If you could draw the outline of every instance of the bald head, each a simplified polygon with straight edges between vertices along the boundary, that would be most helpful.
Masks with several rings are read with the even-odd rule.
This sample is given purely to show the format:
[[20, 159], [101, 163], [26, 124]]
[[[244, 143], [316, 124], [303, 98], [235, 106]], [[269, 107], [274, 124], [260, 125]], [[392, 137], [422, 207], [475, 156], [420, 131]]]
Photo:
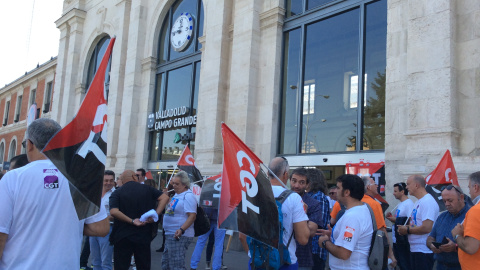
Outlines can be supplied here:
[[424, 177], [420, 175], [414, 175], [410, 176], [414, 182], [416, 182], [420, 187], [424, 187], [426, 186], [426, 182]]
[[269, 169], [272, 170], [268, 172], [268, 175], [271, 180], [275, 179], [275, 175], [274, 177], [271, 173], [272, 171], [282, 182], [286, 183], [287, 179], [288, 181], [288, 176], [289, 166], [288, 162], [285, 158], [281, 157], [277, 157], [273, 159], [272, 159], [270, 163], [269, 164]]
[[138, 180], [136, 176], [135, 177], [135, 172], [131, 170], [126, 170], [120, 175], [120, 179], [122, 182], [124, 184], [131, 181], [138, 182]]

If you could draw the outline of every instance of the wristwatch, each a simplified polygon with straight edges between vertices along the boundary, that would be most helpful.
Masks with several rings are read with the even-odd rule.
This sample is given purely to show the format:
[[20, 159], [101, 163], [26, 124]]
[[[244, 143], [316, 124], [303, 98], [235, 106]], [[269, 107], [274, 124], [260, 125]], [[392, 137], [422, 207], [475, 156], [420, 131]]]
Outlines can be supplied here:
[[457, 241], [457, 238], [461, 235], [458, 234], [454, 236], [454, 240]]
[[331, 240], [324, 240], [322, 243], [322, 247], [326, 249], [326, 242]]
[[182, 236], [185, 232], [185, 230], [180, 227], [179, 230], [181, 230], [182, 234]]
[[132, 224], [134, 224], [134, 220], [136, 219], [132, 219]]

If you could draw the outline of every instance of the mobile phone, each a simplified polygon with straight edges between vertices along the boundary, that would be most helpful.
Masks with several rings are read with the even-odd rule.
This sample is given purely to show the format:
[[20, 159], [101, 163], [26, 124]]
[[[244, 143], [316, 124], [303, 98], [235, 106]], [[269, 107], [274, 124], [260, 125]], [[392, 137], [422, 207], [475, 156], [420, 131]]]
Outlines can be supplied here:
[[442, 242], [432, 242], [433, 246], [434, 245], [438, 250], [440, 246], [448, 243], [448, 241], [447, 237], [444, 237], [442, 240]]

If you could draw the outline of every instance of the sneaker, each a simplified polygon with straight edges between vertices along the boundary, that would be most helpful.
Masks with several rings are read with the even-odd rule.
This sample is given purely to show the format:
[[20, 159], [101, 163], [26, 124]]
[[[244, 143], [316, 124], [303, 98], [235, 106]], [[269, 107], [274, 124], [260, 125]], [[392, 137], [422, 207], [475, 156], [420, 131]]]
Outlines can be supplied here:
[[211, 267], [211, 263], [212, 262], [208, 261], [207, 260], [205, 270], [211, 270], [212, 268]]
[[228, 267], [222, 264], [221, 269], [228, 269]]

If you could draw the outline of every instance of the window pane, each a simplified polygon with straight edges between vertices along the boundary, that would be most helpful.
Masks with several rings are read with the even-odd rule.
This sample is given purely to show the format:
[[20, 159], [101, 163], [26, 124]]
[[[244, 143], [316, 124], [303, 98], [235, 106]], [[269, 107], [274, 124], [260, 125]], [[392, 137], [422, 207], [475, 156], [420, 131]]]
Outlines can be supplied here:
[[163, 161], [168, 160], [178, 160], [182, 151], [185, 147], [186, 141], [178, 141], [176, 137], [179, 135], [181, 136], [187, 133], [187, 128], [182, 128], [178, 129], [170, 130], [163, 132], [163, 139], [162, 156], [161, 158]]
[[169, 14], [171, 13], [167, 13], [166, 17], [163, 22], [162, 27], [162, 29], [159, 38], [159, 43], [158, 60], [158, 64], [161, 64], [166, 62], [168, 58], [168, 51], [169, 45], [167, 35], [167, 33], [169, 33], [170, 26], [169, 25]]
[[200, 74], [201, 62], [197, 62], [196, 64], [195, 62], [195, 80], [193, 102], [193, 108], [191, 116], [196, 115], [198, 106], [198, 102], [199, 84]]
[[152, 161], [157, 161], [159, 157], [158, 156], [160, 145], [160, 131], [156, 131], [151, 133], [151, 140], [150, 155], [149, 159]]
[[293, 16], [299, 14], [303, 12], [302, 3], [304, 1], [300, 0], [286, 0], [286, 16], [287, 18], [291, 16]]
[[165, 109], [171, 109], [183, 106], [190, 107], [190, 101], [192, 82], [192, 64], [184, 67], [173, 70], [168, 72], [167, 89], [167, 99]]
[[[167, 92], [165, 109], [167, 110], [185, 106], [190, 109], [190, 103], [192, 84], [192, 64], [175, 70], [169, 71], [167, 77]], [[177, 160], [187, 141], [179, 140], [178, 136], [182, 136], [186, 134], [189, 129], [186, 127], [176, 128], [173, 126], [167, 130], [163, 131], [162, 146], [162, 160]], [[176, 116], [169, 119], [177, 118]]]
[[300, 60], [301, 38], [301, 29], [296, 29], [289, 32], [285, 33], [284, 57], [282, 95], [282, 111], [280, 149], [280, 153], [285, 154], [296, 154], [297, 122], [297, 118], [299, 110], [298, 105], [298, 100], [299, 96], [297, 94], [300, 88]]
[[363, 143], [362, 147], [364, 150], [373, 149], [385, 149], [385, 80], [386, 58], [386, 44], [387, 22], [387, 1], [385, 0], [366, 5], [366, 25], [365, 66], [365, 90], [364, 95], [365, 101], [363, 135]]
[[203, 4], [200, 0], [200, 11], [198, 21], [197, 19], [198, 25], [198, 33], [199, 33], [197, 37], [195, 40], [197, 43], [197, 50], [200, 50], [202, 47], [201, 43], [198, 41], [198, 37], [204, 36], [203, 35], [203, 29], [204, 21], [203, 23], [204, 15], [204, 11]]
[[358, 82], [358, 67], [359, 57], [358, 53], [359, 37], [359, 10], [356, 9], [307, 26], [306, 41], [304, 91], [304, 99], [302, 119], [302, 138], [301, 153], [355, 151], [357, 116], [357, 108], [350, 106], [352, 100], [356, 101], [356, 97], [351, 95], [352, 82]]
[[335, 1], [333, 0], [307, 0], [307, 10], [312, 9], [319, 6], [323, 5], [330, 2]]

